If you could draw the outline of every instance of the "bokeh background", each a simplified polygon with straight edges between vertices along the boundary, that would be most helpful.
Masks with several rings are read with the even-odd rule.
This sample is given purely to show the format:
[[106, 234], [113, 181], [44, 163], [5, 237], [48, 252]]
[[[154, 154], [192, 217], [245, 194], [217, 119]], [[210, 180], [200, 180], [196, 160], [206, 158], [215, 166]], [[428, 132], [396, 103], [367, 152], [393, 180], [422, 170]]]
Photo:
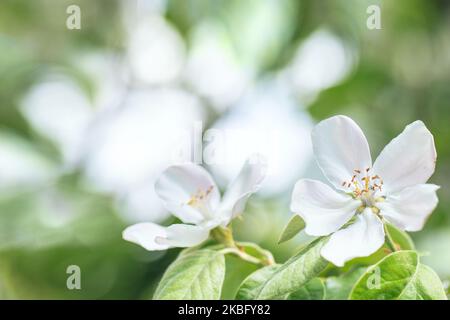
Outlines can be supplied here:
[[[75, 299], [145, 299], [150, 297], [165, 268], [177, 255], [178, 249], [151, 253], [121, 239], [121, 232], [126, 226], [139, 221], [152, 221], [167, 224], [173, 220], [154, 195], [153, 184], [159, 173], [176, 159], [195, 160], [192, 152], [202, 141], [198, 134], [211, 128], [203, 138], [204, 153], [210, 157], [207, 166], [223, 188], [235, 176], [247, 155], [255, 151], [263, 152], [269, 158], [270, 172], [261, 192], [252, 198], [242, 219], [232, 224], [238, 240], [254, 241], [273, 252], [281, 263], [309, 239], [303, 234], [288, 243], [277, 245], [278, 236], [291, 214], [288, 209], [290, 195], [294, 182], [302, 176], [324, 180], [312, 157], [309, 132], [316, 122], [336, 114], [347, 114], [359, 123], [368, 137], [374, 158], [388, 142], [403, 130], [404, 126], [417, 119], [423, 120], [434, 135], [438, 154], [437, 170], [430, 181], [442, 186], [439, 192], [440, 203], [423, 231], [412, 235], [425, 263], [433, 267], [445, 282], [450, 278], [450, 2], [420, 0], [373, 1], [351, 0], [166, 0], [151, 1], [122, 0], [1, 0], [0, 5], [0, 298]], [[256, 267], [227, 257], [227, 275], [223, 298], [231, 298], [239, 282]], [[81, 30], [66, 29], [67, 7], [73, 3], [81, 8]], [[369, 30], [366, 25], [368, 5], [380, 5], [382, 30]], [[68, 290], [66, 269], [70, 264], [81, 267], [81, 290]], [[207, 147], [213, 142], [221, 146], [217, 151]]]

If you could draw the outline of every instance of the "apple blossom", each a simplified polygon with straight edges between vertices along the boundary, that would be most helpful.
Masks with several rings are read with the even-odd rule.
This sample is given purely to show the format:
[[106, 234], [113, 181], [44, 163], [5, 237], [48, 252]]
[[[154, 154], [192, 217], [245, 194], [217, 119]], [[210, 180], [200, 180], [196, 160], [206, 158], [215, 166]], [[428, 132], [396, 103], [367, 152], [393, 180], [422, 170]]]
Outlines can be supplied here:
[[403, 132], [390, 142], [382, 151], [372, 166], [372, 161], [368, 143], [359, 126], [351, 119], [345, 116], [335, 116], [318, 123], [312, 133], [313, 150], [318, 164], [326, 177], [336, 190], [319, 181], [304, 179], [297, 182], [292, 195], [291, 210], [303, 218], [306, 224], [305, 233], [314, 236], [326, 236], [332, 234], [320, 252], [323, 257], [338, 266], [343, 266], [345, 262], [353, 258], [367, 256], [373, 253], [383, 245], [385, 240], [385, 232], [383, 223], [388, 222], [405, 231], [418, 231], [422, 229], [426, 220], [438, 203], [436, 192], [439, 187], [435, 185], [426, 183], [435, 170], [436, 153], [433, 136], [420, 120], [407, 125]]
[[140, 245], [148, 250], [163, 250], [173, 247], [191, 247], [199, 244], [208, 238], [210, 230], [220, 226], [224, 227], [230, 223], [232, 219], [243, 212], [247, 199], [258, 190], [266, 174], [266, 163], [263, 157], [256, 155], [247, 160], [237, 177], [230, 185], [222, 198], [216, 184], [209, 173], [201, 166], [191, 163], [171, 166], [164, 171], [155, 184], [155, 191], [167, 209], [184, 223], [164, 227], [151, 222], [139, 223], [126, 228], [123, 233], [123, 239]]

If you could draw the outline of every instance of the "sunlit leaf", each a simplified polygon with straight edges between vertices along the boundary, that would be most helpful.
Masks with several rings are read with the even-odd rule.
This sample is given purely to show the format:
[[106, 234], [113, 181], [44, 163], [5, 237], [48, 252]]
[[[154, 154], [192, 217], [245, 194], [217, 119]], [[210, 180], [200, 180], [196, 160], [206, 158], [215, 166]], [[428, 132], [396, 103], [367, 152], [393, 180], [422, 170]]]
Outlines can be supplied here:
[[298, 290], [288, 295], [287, 298], [289, 300], [324, 300], [326, 296], [326, 288], [323, 281], [319, 278], [314, 278]]
[[304, 229], [305, 225], [305, 224], [304, 220], [298, 215], [296, 214], [292, 216], [292, 217], [284, 229], [278, 241], [279, 245], [280, 244], [291, 239]]
[[243, 283], [237, 295], [237, 299], [255, 299], [259, 300], [268, 299], [282, 299], [286, 295], [294, 292], [300, 289], [307, 283], [323, 271], [328, 264], [326, 260], [321, 257], [320, 251], [326, 240], [325, 238], [319, 238], [304, 248], [285, 263], [279, 267], [275, 266], [267, 267], [256, 272], [248, 277]]
[[270, 265], [272, 266], [267, 266], [256, 271], [246, 278], [240, 287], [237, 294], [236, 299], [241, 300], [246, 300], [255, 299], [256, 291], [259, 288], [275, 273], [275, 271], [279, 269], [281, 265]]
[[387, 231], [388, 231], [396, 246], [398, 246], [397, 249], [406, 250], [415, 250], [415, 247], [413, 242], [410, 236], [405, 232], [401, 230], [390, 224], [386, 224]]
[[344, 300], [348, 299], [349, 294], [351, 291], [354, 285], [365, 271], [367, 268], [361, 267], [349, 271], [344, 274], [338, 276], [328, 277], [325, 282], [326, 288], [326, 300]]
[[441, 281], [434, 271], [421, 263], [417, 252], [408, 250], [409, 251], [398, 251], [391, 254], [383, 259], [375, 265], [370, 267], [358, 281], [350, 294], [350, 299], [357, 300], [365, 299], [372, 300], [390, 300], [394, 299], [405, 300], [411, 300], [415, 299], [424, 300], [447, 300], [445, 292]]
[[220, 298], [222, 286], [225, 274], [225, 259], [223, 254], [218, 251], [204, 249], [180, 255], [165, 272], [158, 286], [154, 295], [154, 299], [159, 300], [203, 300], [205, 299], [216, 300]]

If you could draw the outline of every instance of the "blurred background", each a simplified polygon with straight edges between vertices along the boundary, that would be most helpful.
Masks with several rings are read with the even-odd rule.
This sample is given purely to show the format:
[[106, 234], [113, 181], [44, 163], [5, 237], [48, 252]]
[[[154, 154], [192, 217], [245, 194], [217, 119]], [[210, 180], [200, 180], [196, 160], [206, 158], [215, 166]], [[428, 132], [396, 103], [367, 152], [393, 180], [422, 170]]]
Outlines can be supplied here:
[[[422, 119], [434, 135], [438, 154], [437, 169], [430, 182], [443, 186], [439, 192], [440, 203], [423, 231], [412, 235], [425, 263], [433, 267], [445, 282], [450, 278], [450, 2], [418, 0], [377, 1], [347, 0], [216, 0], [98, 0], [1, 0], [0, 5], [0, 298], [49, 299], [148, 299], [165, 269], [177, 255], [178, 249], [151, 253], [121, 239], [121, 230], [133, 223], [148, 220], [168, 225], [173, 219], [162, 207], [153, 190], [154, 180], [164, 168], [177, 161], [200, 161], [195, 150], [201, 150], [203, 133], [203, 160], [222, 188], [235, 176], [246, 157], [257, 150], [268, 157], [270, 171], [261, 191], [250, 200], [242, 220], [233, 223], [236, 239], [255, 242], [274, 252], [277, 261], [283, 262], [309, 239], [303, 234], [284, 244], [277, 245], [278, 236], [291, 215], [288, 208], [293, 185], [301, 176], [324, 180], [313, 159], [309, 133], [316, 122], [336, 114], [347, 114], [359, 123], [367, 135], [374, 158], [386, 144], [414, 120]], [[223, 298], [232, 298], [237, 286], [255, 267], [227, 257], [227, 275]], [[67, 290], [68, 265], [78, 265], [81, 269], [81, 290]], [[374, 4], [381, 8], [381, 30], [369, 30], [367, 7]], [[71, 4], [81, 9], [81, 29], [68, 29], [65, 23], [73, 11], [66, 11]]]

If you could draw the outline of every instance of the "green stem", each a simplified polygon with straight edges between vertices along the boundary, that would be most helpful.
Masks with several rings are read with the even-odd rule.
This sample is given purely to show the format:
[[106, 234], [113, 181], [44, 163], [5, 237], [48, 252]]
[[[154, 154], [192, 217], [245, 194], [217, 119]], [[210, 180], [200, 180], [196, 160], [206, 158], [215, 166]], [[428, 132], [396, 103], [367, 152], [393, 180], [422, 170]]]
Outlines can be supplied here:
[[246, 247], [250, 247], [257, 252], [257, 253], [260, 257], [259, 259], [263, 265], [271, 265], [275, 264], [275, 260], [271, 252], [262, 248], [257, 245], [253, 243], [245, 242], [236, 242], [237, 246], [241, 251]]
[[236, 245], [234, 241], [231, 229], [222, 227], [216, 227], [210, 233], [213, 238], [218, 242], [224, 245], [228, 248], [236, 248]]
[[259, 265], [270, 265], [275, 263], [273, 257], [271, 253], [267, 251], [262, 249], [255, 245], [250, 246], [262, 257], [255, 256], [248, 253], [241, 246], [235, 242], [233, 237], [231, 228], [218, 227], [211, 230], [211, 236], [218, 242], [224, 245], [226, 247], [220, 251], [224, 254], [233, 254], [237, 256], [241, 259], [247, 262]]
[[259, 264], [265, 265], [264, 262], [259, 259], [248, 254], [243, 251], [242, 251], [237, 248], [233, 248], [229, 247], [222, 250], [220, 251], [224, 254], [226, 254], [230, 253], [236, 255], [243, 260], [254, 264], [261, 265]]

